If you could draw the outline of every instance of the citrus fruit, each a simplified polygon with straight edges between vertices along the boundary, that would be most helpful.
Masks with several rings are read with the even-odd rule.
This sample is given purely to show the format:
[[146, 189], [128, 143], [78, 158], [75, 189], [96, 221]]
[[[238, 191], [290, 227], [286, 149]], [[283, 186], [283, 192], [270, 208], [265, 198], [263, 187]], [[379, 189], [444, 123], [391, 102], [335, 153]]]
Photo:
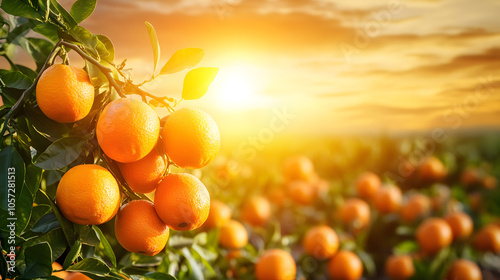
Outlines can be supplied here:
[[201, 226], [206, 220], [208, 216], [210, 207], [210, 196], [206, 188], [200, 180], [194, 176], [186, 173], [176, 173], [165, 176], [158, 186], [154, 198], [154, 203], [156, 211], [163, 222], [172, 229], [180, 231], [192, 230]]
[[159, 137], [160, 123], [159, 119], [155, 111], [148, 105], [142, 101], [125, 98], [121, 98], [113, 101], [106, 105], [98, 119], [96, 130], [98, 143], [107, 156], [116, 161], [125, 163], [139, 160], [151, 152], [155, 146]]
[[414, 194], [405, 202], [401, 209], [401, 217], [404, 221], [409, 222], [413, 222], [420, 218], [430, 213], [431, 208], [431, 204], [430, 200], [427, 196], [420, 194]]
[[482, 204], [482, 194], [479, 192], [475, 192], [468, 195], [469, 205], [472, 211], [479, 212], [477, 211], [481, 210]]
[[81, 273], [70, 273], [69, 276], [66, 277], [65, 280], [92, 280], [91, 278]]
[[437, 158], [433, 156], [428, 158], [421, 164], [419, 168], [419, 172], [420, 178], [426, 181], [429, 181], [434, 182], [439, 181], [444, 178], [447, 174], [447, 171], [445, 167], [441, 161]]
[[469, 167], [462, 172], [460, 178], [461, 183], [466, 187], [474, 185], [480, 182], [480, 173], [477, 169]]
[[56, 193], [56, 202], [60, 211], [69, 220], [75, 223], [85, 225], [96, 225], [104, 223], [112, 219], [117, 212], [120, 205], [120, 191], [114, 176], [105, 168], [97, 165], [89, 164], [87, 165], [79, 165], [72, 168], [63, 175], [59, 183]]
[[256, 278], [259, 280], [291, 280], [295, 279], [296, 275], [296, 265], [294, 260], [291, 255], [287, 252], [283, 250], [279, 249], [270, 249], [263, 254], [258, 260], [255, 269]]
[[361, 278], [363, 273], [363, 265], [361, 261], [357, 255], [350, 251], [341, 250], [334, 256], [330, 260], [327, 267], [328, 269], [328, 273], [332, 279], [337, 280], [356, 280]]
[[473, 230], [473, 222], [469, 215], [462, 212], [456, 212], [451, 214], [450, 214], [445, 217], [446, 222], [448, 223], [452, 231], [453, 237], [454, 240], [458, 240], [463, 239], [469, 237]]
[[287, 186], [287, 192], [292, 201], [298, 204], [303, 205], [310, 205], [316, 200], [317, 196], [317, 191], [313, 185], [309, 182], [301, 180], [296, 180], [288, 183]]
[[421, 223], [417, 229], [416, 233], [416, 237], [419, 244], [424, 253], [430, 254], [434, 254], [451, 244], [453, 237], [451, 228], [445, 220], [440, 218], [429, 218]]
[[385, 214], [393, 213], [399, 211], [401, 206], [402, 198], [402, 194], [399, 188], [395, 186], [385, 186], [378, 191], [374, 199], [374, 206], [380, 213]]
[[[65, 271], [57, 271], [59, 272], [54, 272], [50, 275], [55, 276], [64, 279], [69, 275], [69, 272]], [[52, 266], [53, 271], [57, 270], [61, 270], [63, 269], [62, 265], [56, 262], [54, 262], [53, 261]]]
[[36, 87], [36, 97], [37, 103], [43, 113], [51, 119], [61, 123], [68, 123], [75, 122], [84, 118], [90, 111], [92, 107], [94, 99], [94, 88], [90, 81], [88, 74], [83, 69], [67, 65], [57, 64], [49, 67], [42, 73]]
[[340, 217], [343, 223], [351, 229], [356, 230], [354, 231], [360, 230], [368, 226], [370, 222], [370, 208], [368, 204], [364, 201], [360, 199], [354, 198], [350, 198], [352, 199], [348, 199], [340, 209]]
[[248, 242], [248, 235], [246, 230], [244, 226], [239, 222], [235, 220], [229, 220], [220, 227], [219, 234], [219, 244], [226, 248], [232, 249], [236, 249], [244, 247]]
[[209, 214], [207, 219], [204, 224], [205, 227], [209, 229], [219, 227], [231, 219], [231, 209], [224, 203], [218, 200], [212, 200], [210, 204]]
[[489, 224], [480, 230], [476, 235], [474, 239], [474, 244], [476, 248], [481, 251], [486, 251], [490, 252], [499, 253], [500, 251], [500, 226], [493, 224]]
[[391, 280], [403, 280], [408, 279], [415, 274], [415, 270], [412, 257], [408, 255], [393, 255], [387, 259], [385, 266], [386, 275], [387, 274]]
[[304, 156], [296, 156], [288, 158], [284, 163], [283, 171], [285, 178], [291, 181], [294, 180], [302, 180], [309, 181], [314, 178], [315, 175], [314, 166], [312, 162], [308, 157]]
[[191, 168], [195, 169], [204, 167], [212, 161], [218, 153], [220, 145], [220, 137], [217, 125], [213, 119], [207, 114], [200, 110], [192, 108], [184, 108], [174, 112], [168, 116], [161, 133], [163, 146], [165, 151], [171, 160], [177, 165], [183, 168]]
[[271, 214], [271, 206], [269, 202], [266, 198], [259, 196], [253, 196], [249, 200], [245, 202], [242, 208], [242, 219], [251, 225], [256, 227], [265, 225], [269, 221]]
[[449, 269], [448, 274], [446, 279], [455, 280], [482, 280], [482, 274], [480, 269], [477, 264], [468, 260], [464, 259], [460, 259], [453, 262], [453, 263]]
[[308, 230], [304, 237], [302, 244], [305, 251], [310, 255], [316, 258], [320, 259], [324, 259], [332, 257], [337, 251], [339, 246], [339, 240], [337, 235], [335, 231], [331, 228], [325, 225], [316, 226]]
[[494, 189], [497, 185], [497, 180], [494, 176], [488, 175], [482, 180], [482, 184], [485, 189]]
[[358, 196], [365, 199], [372, 199], [377, 193], [381, 186], [381, 181], [378, 175], [375, 174], [371, 172], [367, 172], [359, 176], [357, 180], [356, 181], [356, 191]]
[[158, 254], [165, 246], [169, 237], [169, 229], [158, 216], [155, 210], [153, 203], [145, 200], [133, 200], [121, 207], [116, 215], [115, 224], [115, 236], [120, 245], [128, 251], [151, 256]]
[[155, 190], [158, 184], [163, 177], [167, 167], [167, 163], [164, 157], [158, 153], [157, 149], [153, 149], [150, 153], [140, 160], [128, 163], [118, 163], [120, 171], [125, 180], [133, 191], [139, 193], [149, 193]]

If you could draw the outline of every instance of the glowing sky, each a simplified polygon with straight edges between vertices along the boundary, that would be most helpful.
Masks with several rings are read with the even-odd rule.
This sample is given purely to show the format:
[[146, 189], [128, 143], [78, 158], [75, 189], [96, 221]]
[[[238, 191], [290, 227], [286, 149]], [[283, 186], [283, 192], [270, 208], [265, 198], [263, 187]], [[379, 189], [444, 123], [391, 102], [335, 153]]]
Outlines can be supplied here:
[[[128, 57], [128, 65], [134, 69], [134, 76], [138, 83], [152, 72], [152, 53], [143, 21], [150, 21], [157, 30], [162, 51], [163, 64], [176, 49], [187, 47], [199, 47], [205, 49], [206, 55], [201, 65], [220, 67], [219, 75], [207, 94], [201, 101], [183, 103], [183, 105], [201, 107], [213, 116], [225, 132], [249, 130], [266, 127], [277, 110], [285, 110], [295, 116], [286, 129], [291, 133], [384, 132], [428, 129], [433, 127], [458, 128], [483, 127], [498, 127], [500, 123], [500, 16], [500, 2], [495, 0], [369, 0], [330, 1], [280, 0], [178, 0], [172, 1], [150, 0], [99, 0], [96, 12], [82, 24], [93, 32], [108, 35], [115, 44], [118, 60]], [[185, 71], [159, 80], [145, 88], [153, 93], [180, 96], [182, 81]]]

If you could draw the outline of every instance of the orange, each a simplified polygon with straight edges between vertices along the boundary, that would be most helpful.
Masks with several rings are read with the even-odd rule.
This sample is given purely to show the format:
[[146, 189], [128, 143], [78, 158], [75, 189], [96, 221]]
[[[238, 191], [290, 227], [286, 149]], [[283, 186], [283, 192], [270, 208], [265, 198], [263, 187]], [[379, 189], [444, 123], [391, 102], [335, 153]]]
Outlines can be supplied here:
[[145, 200], [134, 200], [121, 207], [117, 214], [115, 221], [115, 232], [116, 238], [120, 245], [128, 251], [142, 254], [152, 256], [157, 254], [165, 247], [169, 237], [169, 229], [158, 216], [155, 210], [153, 203]]
[[340, 209], [340, 217], [343, 223], [351, 229], [357, 231], [362, 229], [368, 226], [370, 222], [370, 209], [368, 204], [364, 201], [360, 199], [354, 198], [350, 198], [352, 199], [347, 200], [344, 204]]
[[419, 244], [424, 253], [430, 254], [434, 254], [438, 252], [445, 247], [449, 246], [451, 244], [453, 236], [451, 228], [445, 220], [440, 218], [429, 218], [420, 224], [416, 232], [416, 237]]
[[[70, 273], [66, 271], [59, 271], [57, 272], [53, 272], [52, 275], [60, 278], [65, 279]], [[61, 270], [63, 269], [62, 265], [56, 262], [55, 262], [53, 263], [52, 264], [52, 268], [54, 271], [57, 270]]]
[[314, 186], [310, 183], [306, 181], [302, 181], [296, 180], [298, 181], [293, 181], [288, 183], [287, 188], [287, 192], [292, 201], [298, 204], [303, 205], [310, 205], [316, 200], [317, 196], [317, 191]]
[[283, 171], [285, 178], [291, 181], [294, 180], [302, 180], [309, 181], [315, 177], [314, 166], [312, 162], [308, 157], [304, 156], [295, 156], [287, 159], [284, 164]]
[[258, 280], [291, 280], [295, 279], [297, 270], [295, 262], [291, 255], [287, 252], [283, 250], [279, 249], [270, 249], [263, 254], [258, 260], [255, 267], [255, 275]]
[[210, 204], [209, 214], [207, 219], [204, 224], [205, 227], [209, 229], [219, 227], [231, 219], [231, 209], [224, 203], [218, 200], [212, 200]]
[[232, 249], [236, 249], [244, 247], [248, 242], [248, 235], [246, 230], [244, 226], [239, 222], [235, 220], [230, 220], [224, 224], [220, 227], [219, 236], [219, 244], [226, 248]]
[[284, 204], [286, 200], [286, 196], [284, 191], [283, 190], [283, 189], [278, 188], [274, 188], [270, 190], [267, 196], [269, 200], [273, 202], [273, 204], [280, 207]]
[[464, 259], [460, 259], [453, 262], [453, 263], [449, 269], [448, 274], [446, 279], [455, 280], [482, 280], [482, 274], [480, 269], [477, 264], [468, 260]]
[[478, 170], [474, 168], [466, 168], [462, 173], [460, 177], [460, 180], [463, 185], [467, 187], [478, 183], [480, 180], [480, 175]]
[[93, 280], [89, 277], [88, 277], [85, 275], [81, 273], [70, 273], [69, 276], [67, 276], [66, 280]]
[[157, 149], [153, 149], [150, 153], [143, 158], [137, 161], [128, 163], [118, 163], [119, 168], [123, 177], [133, 191], [139, 193], [149, 193], [155, 190], [158, 184], [163, 177], [167, 167], [167, 163], [164, 157], [158, 153]]
[[244, 203], [242, 210], [242, 219], [251, 225], [256, 227], [265, 225], [269, 221], [271, 214], [271, 206], [269, 202], [266, 198], [259, 196], [254, 196]]
[[414, 194], [408, 199], [401, 209], [400, 213], [403, 220], [407, 222], [413, 222], [420, 218], [430, 213], [431, 208], [431, 204], [430, 200], [427, 196], [420, 194]]
[[481, 229], [476, 235], [474, 239], [474, 244], [477, 250], [498, 253], [500, 252], [500, 226], [494, 224], [490, 224]]
[[97, 165], [89, 164], [87, 165], [79, 165], [72, 168], [64, 174], [59, 183], [56, 194], [56, 201], [59, 209], [66, 218], [75, 223], [85, 225], [96, 225], [104, 223], [112, 219], [117, 212], [120, 205], [120, 191], [114, 176], [105, 168]]
[[363, 274], [363, 265], [361, 261], [357, 255], [350, 251], [340, 250], [328, 263], [328, 273], [331, 278], [335, 280], [356, 280], [361, 278]]
[[454, 241], [455, 240], [460, 240], [469, 237], [473, 230], [473, 222], [469, 215], [462, 212], [455, 212], [445, 217], [446, 222], [448, 223], [452, 231]]
[[393, 213], [399, 211], [401, 206], [402, 198], [402, 194], [399, 188], [395, 186], [386, 186], [381, 188], [378, 192], [374, 198], [374, 206], [380, 213], [385, 214]]
[[494, 189], [497, 185], [497, 180], [494, 176], [488, 175], [490, 176], [486, 176], [482, 181], [483, 187], [486, 189]]
[[419, 172], [420, 178], [426, 181], [434, 182], [439, 181], [444, 178], [447, 174], [447, 171], [441, 160], [433, 156], [428, 158], [421, 164], [419, 168]]
[[415, 270], [412, 257], [408, 255], [393, 255], [387, 259], [385, 266], [386, 275], [387, 274], [391, 280], [403, 280], [408, 279], [415, 274]]
[[482, 205], [482, 194], [479, 192], [475, 192], [468, 195], [469, 203], [471, 210], [475, 211], [476, 212], [480, 210]]
[[36, 100], [42, 112], [51, 119], [61, 123], [68, 123], [75, 122], [84, 118], [90, 111], [92, 107], [94, 99], [94, 88], [90, 81], [88, 74], [83, 69], [67, 65], [57, 64], [49, 67], [42, 73], [36, 87]]
[[107, 156], [116, 161], [125, 163], [139, 160], [151, 152], [155, 146], [159, 137], [160, 121], [155, 111], [148, 105], [142, 101], [125, 98], [121, 98], [113, 101], [106, 105], [101, 114], [98, 120], [96, 129], [99, 145]]
[[201, 226], [206, 220], [208, 216], [210, 207], [210, 196], [207, 189], [199, 179], [192, 175], [185, 173], [176, 173], [165, 176], [158, 186], [155, 193], [154, 202], [155, 208], [158, 215], [166, 225], [175, 230], [182, 231], [192, 230]]
[[359, 197], [366, 199], [372, 199], [377, 193], [381, 186], [381, 181], [378, 175], [375, 174], [371, 172], [367, 172], [359, 176], [356, 182], [356, 190]]
[[339, 247], [339, 239], [335, 231], [331, 227], [324, 225], [316, 226], [308, 230], [304, 237], [302, 245], [305, 251], [310, 255], [318, 259], [324, 259], [332, 257], [337, 251]]
[[171, 160], [177, 165], [183, 168], [191, 168], [195, 169], [204, 167], [212, 161], [218, 153], [220, 145], [220, 137], [217, 125], [213, 119], [206, 113], [200, 110], [192, 108], [183, 108], [172, 113], [168, 117], [161, 133], [163, 146], [165, 151]]

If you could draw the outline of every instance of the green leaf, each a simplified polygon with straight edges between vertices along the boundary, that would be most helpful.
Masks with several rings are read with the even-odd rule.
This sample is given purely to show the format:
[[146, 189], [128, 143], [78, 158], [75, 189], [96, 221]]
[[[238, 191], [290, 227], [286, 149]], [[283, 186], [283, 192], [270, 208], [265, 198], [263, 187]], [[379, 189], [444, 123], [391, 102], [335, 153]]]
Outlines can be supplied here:
[[70, 28], [77, 26], [77, 23], [70, 13], [69, 13], [59, 4], [57, 0], [50, 0], [52, 10], [56, 10], [59, 13], [63, 20], [66, 25]]
[[94, 230], [92, 226], [85, 226], [79, 225], [79, 237], [82, 243], [85, 244], [92, 246], [97, 246], [101, 243], [100, 242], [97, 232]]
[[52, 251], [50, 246], [48, 242], [43, 242], [26, 248], [25, 253], [25, 260], [26, 266], [24, 270], [23, 277], [31, 279], [38, 278], [47, 277], [51, 275], [52, 271]]
[[29, 18], [34, 19], [42, 19], [41, 14], [33, 7], [27, 2], [23, 1], [15, 0], [2, 0], [2, 2], [0, 6], [6, 13], [16, 16]]
[[[0, 258], [0, 275], [1, 279], [7, 279], [6, 274], [7, 276], [8, 267], [7, 262], [5, 257], [1, 257], [3, 258]], [[4, 252], [2, 251], [4, 250], [0, 242], [0, 251]], [[7, 247], [6, 250], [7, 252]]]
[[71, 247], [71, 248], [66, 257], [63, 264], [63, 268], [66, 269], [71, 266], [80, 255], [81, 254], [82, 244], [80, 241], [81, 240], [76, 240], [76, 241]]
[[41, 111], [39, 107], [25, 106], [26, 115], [30, 125], [28, 128], [32, 128], [42, 136], [48, 140], [53, 141], [57, 140], [68, 135], [70, 130], [69, 125], [65, 124], [59, 123], [49, 118]]
[[83, 45], [86, 51], [90, 53], [95, 59], [100, 60], [100, 58], [96, 48], [98, 40], [97, 37], [88, 30], [85, 28], [80, 26], [76, 26], [69, 30], [69, 34], [79, 43]]
[[204, 278], [203, 273], [199, 265], [195, 260], [191, 254], [188, 248], [185, 247], [181, 249], [182, 254], [183, 254], [187, 261], [187, 263], [190, 269], [189, 270], [189, 274], [192, 280], [193, 279], [198, 279], [203, 280]]
[[39, 167], [46, 170], [54, 170], [59, 169], [65, 167], [71, 163], [78, 158], [83, 148], [86, 143], [86, 139], [79, 137], [67, 137], [58, 140], [54, 142], [35, 160], [34, 164]]
[[39, 191], [48, 202], [49, 203], [59, 222], [67, 242], [67, 244], [73, 244], [75, 240], [75, 237], [73, 228], [72, 223], [67, 220], [60, 212], [56, 205], [42, 189], [39, 189]]
[[93, 12], [96, 6], [96, 0], [77, 0], [72, 6], [70, 10], [70, 13], [75, 20], [79, 23], [81, 22], [90, 16]]
[[41, 233], [45, 233], [50, 231], [56, 228], [60, 227], [60, 225], [54, 212], [50, 212], [41, 217], [35, 224], [31, 230], [34, 232]]
[[33, 71], [32, 69], [22, 65], [16, 64], [18, 71], [29, 77], [33, 82], [37, 76], [37, 72]]
[[204, 50], [199, 48], [184, 48], [186, 49], [181, 49], [175, 52], [172, 56], [162, 68], [159, 74], [160, 75], [175, 73], [195, 66], [201, 61], [204, 56]]
[[21, 24], [17, 26], [8, 33], [6, 40], [7, 43], [11, 43], [15, 41], [17, 38], [21, 37], [25, 37], [25, 36], [35, 25], [36, 24], [26, 19], [26, 22]]
[[110, 268], [102, 261], [96, 258], [86, 258], [81, 261], [71, 266], [66, 270], [68, 271], [79, 272], [83, 272], [99, 276], [107, 276], [110, 272]]
[[160, 55], [160, 47], [156, 33], [154, 28], [150, 23], [146, 21], [145, 24], [147, 28], [151, 44], [153, 49], [154, 61], [154, 68], [152, 77], [153, 76], [154, 77], [158, 63], [159, 63]]
[[38, 72], [41, 69], [52, 50], [54, 46], [52, 42], [45, 39], [39, 38], [28, 38], [22, 37], [17, 39], [14, 43], [20, 46], [35, 60], [37, 67]]
[[98, 248], [104, 253], [104, 255], [108, 257], [114, 267], [116, 267], [117, 263], [116, 262], [116, 257], [112, 248], [108, 241], [98, 226], [94, 225], [93, 224], [93, 228], [96, 232], [97, 233], [100, 240], [100, 243]]
[[63, 254], [67, 247], [67, 245], [63, 232], [60, 228], [51, 231], [47, 233], [34, 238], [30, 239], [21, 246], [21, 251], [18, 258], [23, 259], [25, 255], [25, 248], [39, 243], [46, 242], [51, 246], [52, 255], [52, 259], [55, 260], [59, 258]]
[[29, 78], [29, 77], [22, 73], [17, 71], [10, 71], [2, 69], [0, 69], [0, 75], [1, 79], [5, 85], [5, 87], [19, 89], [24, 90], [28, 88], [32, 84], [33, 80]]
[[218, 72], [218, 68], [208, 67], [200, 67], [189, 71], [186, 75], [184, 80], [182, 94], [182, 98], [186, 100], [194, 100], [200, 98], [207, 92], [208, 88], [215, 78]]
[[395, 246], [394, 251], [395, 254], [410, 254], [418, 251], [419, 247], [417, 242], [413, 241], [404, 241]]
[[170, 280], [176, 280], [176, 278], [170, 275], [165, 273], [155, 272], [150, 272], [143, 275], [148, 278], [145, 279], [147, 279]]
[[44, 36], [53, 42], [56, 43], [59, 39], [57, 28], [53, 25], [49, 23], [41, 23], [35, 26], [34, 25], [33, 31], [38, 33]]
[[41, 183], [43, 170], [30, 163], [27, 167], [26, 171], [25, 182], [25, 183], [28, 188], [34, 199], [39, 188]]
[[113, 62], [115, 54], [115, 51], [114, 46], [111, 40], [107, 37], [103, 35], [96, 35], [99, 41], [103, 43], [105, 47], [109, 54], [108, 56], [102, 57], [101, 58], [108, 61], [109, 62]]

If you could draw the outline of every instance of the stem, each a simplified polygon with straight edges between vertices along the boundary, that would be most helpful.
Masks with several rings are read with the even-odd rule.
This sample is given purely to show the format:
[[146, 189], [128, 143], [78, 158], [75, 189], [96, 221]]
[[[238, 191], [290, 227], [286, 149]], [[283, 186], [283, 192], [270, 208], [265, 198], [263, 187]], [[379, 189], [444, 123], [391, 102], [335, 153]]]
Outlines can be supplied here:
[[164, 100], [168, 97], [159, 97], [145, 91], [139, 88], [139, 85], [135, 85], [130, 82], [126, 83], [121, 81], [115, 81], [119, 84], [127, 88], [126, 93], [128, 95], [135, 94], [141, 96], [144, 101], [146, 96], [157, 101], [166, 107], [169, 111], [169, 112], [173, 112], [174, 110], [172, 106], [167, 102]]

